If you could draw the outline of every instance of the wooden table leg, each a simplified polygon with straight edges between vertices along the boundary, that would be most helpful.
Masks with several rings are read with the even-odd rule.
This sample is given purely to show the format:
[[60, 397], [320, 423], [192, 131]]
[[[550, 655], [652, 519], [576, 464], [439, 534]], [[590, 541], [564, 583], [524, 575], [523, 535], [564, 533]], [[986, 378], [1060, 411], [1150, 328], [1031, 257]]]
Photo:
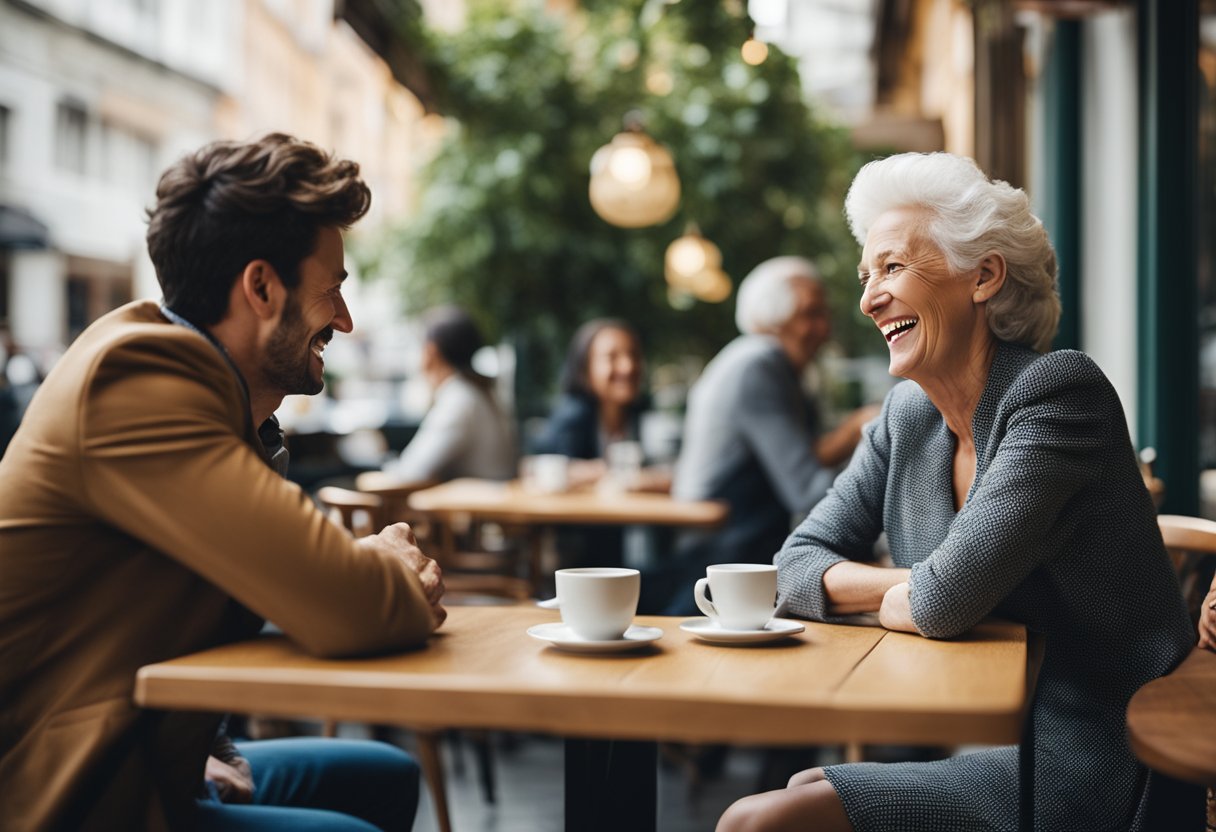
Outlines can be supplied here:
[[632, 832], [655, 832], [657, 823], [657, 742], [588, 740], [572, 738], [565, 741], [565, 829], [569, 832], [618, 832], [623, 829]]

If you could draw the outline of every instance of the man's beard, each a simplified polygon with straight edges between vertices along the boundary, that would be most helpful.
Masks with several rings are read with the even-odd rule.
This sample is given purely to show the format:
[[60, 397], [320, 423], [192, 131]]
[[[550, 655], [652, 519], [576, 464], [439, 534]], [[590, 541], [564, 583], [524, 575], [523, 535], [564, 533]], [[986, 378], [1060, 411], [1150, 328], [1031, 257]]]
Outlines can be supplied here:
[[[263, 374], [269, 384], [288, 395], [296, 394], [315, 395], [323, 389], [323, 379], [310, 374], [313, 338], [308, 338], [308, 330], [303, 320], [299, 303], [293, 295], [289, 295], [282, 320], [272, 335], [268, 345]], [[318, 334], [321, 339], [327, 342], [333, 337], [333, 327], [327, 327]]]

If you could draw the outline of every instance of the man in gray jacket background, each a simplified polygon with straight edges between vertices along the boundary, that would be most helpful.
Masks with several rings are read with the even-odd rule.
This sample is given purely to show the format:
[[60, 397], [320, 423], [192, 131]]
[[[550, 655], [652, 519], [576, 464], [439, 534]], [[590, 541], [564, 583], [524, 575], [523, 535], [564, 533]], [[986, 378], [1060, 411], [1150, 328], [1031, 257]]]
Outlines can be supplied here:
[[782, 255], [759, 264], [739, 286], [735, 319], [742, 334], [725, 347], [707, 366], [689, 395], [682, 447], [675, 470], [672, 495], [683, 500], [726, 500], [731, 508], [726, 524], [717, 530], [683, 533], [678, 539], [672, 559], [644, 578], [643, 610], [672, 615], [696, 615], [691, 587], [709, 564], [728, 562], [770, 563], [788, 535], [794, 518], [801, 519], [828, 491], [839, 465], [848, 459], [859, 440], [861, 426], [878, 412], [873, 406], [855, 411], [834, 431], [821, 434], [817, 409], [800, 384], [801, 375], [832, 332], [826, 291], [813, 264], [805, 258]]

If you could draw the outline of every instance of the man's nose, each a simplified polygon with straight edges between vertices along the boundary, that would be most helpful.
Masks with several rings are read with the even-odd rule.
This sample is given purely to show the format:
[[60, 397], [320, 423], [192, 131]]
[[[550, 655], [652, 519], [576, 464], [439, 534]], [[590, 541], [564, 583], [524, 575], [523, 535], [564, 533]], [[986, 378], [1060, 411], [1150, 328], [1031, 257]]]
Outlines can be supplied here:
[[345, 300], [339, 293], [335, 306], [335, 313], [331, 325], [335, 330], [345, 333], [353, 332], [353, 321]]

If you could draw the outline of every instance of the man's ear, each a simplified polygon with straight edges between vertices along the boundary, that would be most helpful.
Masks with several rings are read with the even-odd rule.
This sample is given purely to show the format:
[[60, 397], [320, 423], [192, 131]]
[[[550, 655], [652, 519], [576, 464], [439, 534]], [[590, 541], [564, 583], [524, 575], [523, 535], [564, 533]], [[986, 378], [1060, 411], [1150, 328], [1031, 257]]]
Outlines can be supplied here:
[[259, 259], [249, 262], [245, 267], [239, 279], [242, 295], [257, 317], [264, 319], [273, 319], [279, 314], [286, 298], [286, 289], [277, 271], [268, 261]]
[[1006, 262], [1003, 256], [997, 252], [991, 252], [982, 258], [977, 268], [975, 289], [973, 293], [973, 301], [977, 303], [986, 302], [996, 295], [1002, 288], [1006, 275]]

